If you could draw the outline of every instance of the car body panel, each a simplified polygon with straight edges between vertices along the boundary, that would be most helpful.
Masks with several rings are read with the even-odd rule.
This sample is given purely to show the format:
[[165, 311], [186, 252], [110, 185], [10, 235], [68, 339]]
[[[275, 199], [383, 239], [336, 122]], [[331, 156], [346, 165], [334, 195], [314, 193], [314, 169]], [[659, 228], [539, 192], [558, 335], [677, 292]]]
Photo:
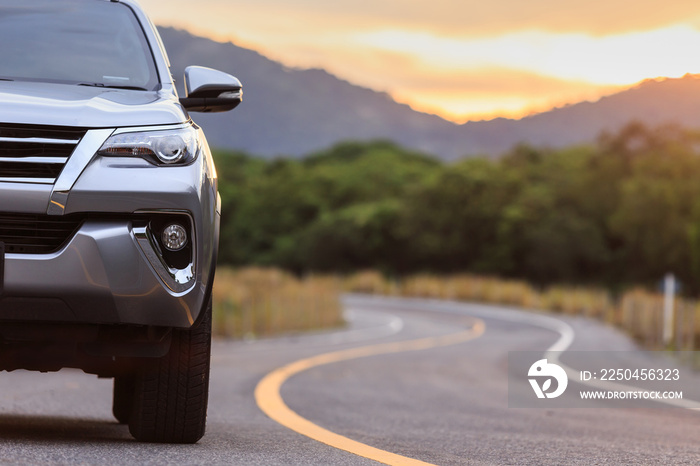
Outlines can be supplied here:
[[[88, 215], [81, 227], [60, 250], [47, 254], [7, 253], [4, 262], [5, 271], [0, 302], [0, 323], [34, 322], [56, 322], [82, 324], [135, 325], [188, 328], [196, 321], [209, 298], [215, 268], [220, 219], [220, 201], [214, 164], [203, 133], [198, 129], [200, 143], [197, 157], [186, 165], [157, 166], [140, 157], [108, 157], [98, 155], [96, 149], [115, 131], [130, 127], [145, 131], [193, 124], [188, 113], [180, 103], [170, 73], [168, 59], [156, 29], [134, 1], [122, 0], [136, 15], [149, 42], [160, 82], [158, 90], [148, 91], [87, 86], [52, 82], [0, 81], [0, 124], [79, 128], [88, 130], [54, 184], [38, 184], [0, 181], [0, 212], [59, 216], [75, 214]], [[174, 213], [187, 215], [193, 224], [191, 233], [193, 280], [176, 293], [163, 277], [153, 251], [144, 249], [135, 236], [136, 226], [130, 216], [159, 216]]]
[[103, 128], [177, 124], [187, 122], [190, 118], [177, 100], [174, 94], [163, 91], [145, 91], [114, 89], [53, 83], [23, 82], [14, 82], [0, 81], [0, 121], [4, 123], [67, 126], [86, 128]]

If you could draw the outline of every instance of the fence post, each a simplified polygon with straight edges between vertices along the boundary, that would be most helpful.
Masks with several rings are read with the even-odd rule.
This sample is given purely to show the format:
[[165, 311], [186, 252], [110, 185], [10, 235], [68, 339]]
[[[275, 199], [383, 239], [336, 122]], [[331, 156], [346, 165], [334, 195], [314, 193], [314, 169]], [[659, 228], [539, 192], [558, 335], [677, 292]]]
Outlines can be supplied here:
[[673, 274], [667, 273], [664, 279], [664, 289], [663, 334], [663, 342], [664, 346], [668, 346], [671, 343], [673, 335], [674, 302], [675, 290], [675, 278]]

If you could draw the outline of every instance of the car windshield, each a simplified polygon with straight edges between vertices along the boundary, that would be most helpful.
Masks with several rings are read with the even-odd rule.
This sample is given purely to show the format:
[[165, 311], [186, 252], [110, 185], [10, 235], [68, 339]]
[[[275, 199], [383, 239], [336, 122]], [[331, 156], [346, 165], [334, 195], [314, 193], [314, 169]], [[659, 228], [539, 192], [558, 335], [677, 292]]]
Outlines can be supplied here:
[[89, 0], [0, 0], [0, 76], [0, 80], [19, 80], [52, 82], [98, 86], [154, 90], [158, 82], [153, 56], [140, 24], [129, 6], [116, 2]]

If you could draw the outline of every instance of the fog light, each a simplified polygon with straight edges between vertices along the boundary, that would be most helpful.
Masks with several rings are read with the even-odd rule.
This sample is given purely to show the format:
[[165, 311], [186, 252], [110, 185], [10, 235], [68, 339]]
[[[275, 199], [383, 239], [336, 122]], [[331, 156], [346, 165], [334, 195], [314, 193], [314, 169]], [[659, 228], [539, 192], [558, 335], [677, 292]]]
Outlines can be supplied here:
[[164, 229], [162, 235], [162, 242], [165, 248], [171, 251], [180, 251], [187, 243], [187, 234], [185, 228], [178, 224], [171, 224]]

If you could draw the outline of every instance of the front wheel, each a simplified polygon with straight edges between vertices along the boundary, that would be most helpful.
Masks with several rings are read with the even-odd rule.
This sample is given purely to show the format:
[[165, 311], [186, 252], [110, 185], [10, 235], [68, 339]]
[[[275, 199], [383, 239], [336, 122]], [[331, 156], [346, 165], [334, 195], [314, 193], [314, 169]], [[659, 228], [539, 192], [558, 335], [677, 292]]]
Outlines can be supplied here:
[[125, 376], [118, 376], [114, 378], [113, 389], [113, 414], [120, 424], [128, 424], [132, 411], [134, 396], [134, 381], [133, 377]]
[[136, 440], [147, 442], [172, 443], [195, 443], [204, 435], [207, 409], [211, 342], [211, 298], [199, 321], [188, 330], [173, 329], [171, 346], [168, 354], [138, 374], [135, 378], [134, 400], [129, 421], [129, 430]]

